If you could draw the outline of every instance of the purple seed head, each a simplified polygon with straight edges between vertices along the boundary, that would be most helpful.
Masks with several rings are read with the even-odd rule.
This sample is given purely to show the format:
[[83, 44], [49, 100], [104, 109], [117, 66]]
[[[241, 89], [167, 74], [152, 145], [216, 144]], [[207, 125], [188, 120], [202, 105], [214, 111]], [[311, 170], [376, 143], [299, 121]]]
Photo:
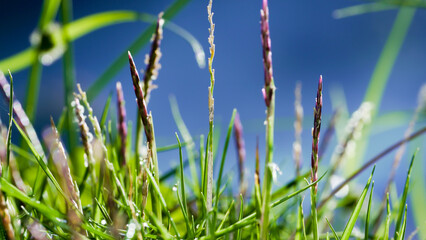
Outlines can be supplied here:
[[151, 81], [157, 79], [158, 75], [158, 72], [161, 67], [159, 61], [162, 55], [160, 49], [161, 42], [163, 35], [163, 30], [164, 20], [162, 17], [163, 13], [161, 12], [158, 17], [156, 28], [152, 38], [151, 50], [149, 55], [146, 55], [145, 64], [146, 62], [146, 68], [144, 73], [143, 84], [143, 93], [145, 97], [145, 101], [148, 102], [149, 94], [151, 90], [155, 88], [155, 84], [154, 86]]
[[128, 55], [129, 59], [130, 69], [133, 85], [136, 97], [137, 104], [139, 109], [140, 116], [142, 120], [143, 126], [144, 124], [145, 134], [149, 143], [152, 139], [152, 132], [148, 119], [148, 114], [144, 97], [140, 84], [140, 80], [139, 75], [132, 56], [130, 52], [131, 51], [128, 51]]
[[[314, 110], [314, 126], [312, 130], [312, 134], [313, 140], [312, 145], [311, 166], [311, 178], [312, 182], [316, 181], [318, 178], [317, 174], [318, 168], [318, 144], [319, 140], [321, 123], [322, 101], [322, 75], [320, 75], [318, 86], [316, 101], [316, 104]], [[317, 185], [315, 185], [315, 193], [317, 190]]]
[[238, 155], [238, 160], [239, 174], [240, 182], [241, 184], [244, 180], [244, 163], [246, 155], [245, 144], [243, 136], [243, 129], [238, 112], [237, 112], [235, 117], [234, 126], [234, 131], [236, 144]]
[[117, 81], [116, 85], [117, 95], [118, 120], [118, 130], [121, 140], [120, 152], [121, 158], [121, 162], [122, 166], [126, 165], [126, 149], [127, 133], [126, 116], [126, 112], [124, 102], [124, 97], [121, 83]]
[[266, 105], [269, 107], [273, 92], [271, 84], [273, 77], [272, 60], [271, 43], [269, 27], [269, 13], [268, 4], [267, 0], [263, 0], [262, 9], [260, 10], [261, 18], [261, 39], [263, 52], [264, 74], [265, 85], [263, 91], [264, 96]]

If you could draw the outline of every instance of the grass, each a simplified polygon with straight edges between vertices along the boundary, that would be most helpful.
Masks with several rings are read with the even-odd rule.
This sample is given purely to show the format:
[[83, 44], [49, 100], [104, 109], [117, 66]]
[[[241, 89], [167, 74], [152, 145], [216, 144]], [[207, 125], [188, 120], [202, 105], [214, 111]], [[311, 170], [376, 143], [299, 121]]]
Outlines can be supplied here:
[[[301, 142], [302, 120], [310, 118], [303, 115], [300, 86], [296, 88], [295, 119], [296, 140], [294, 145], [295, 178], [276, 189], [272, 187], [277, 166], [274, 162], [275, 92], [269, 19], [268, 0], [262, 0], [260, 20], [261, 48], [265, 75], [263, 91], [266, 114], [264, 174], [262, 179], [260, 168], [259, 143], [256, 149], [256, 167], [253, 184], [249, 184], [244, 174], [246, 153], [242, 123], [235, 108], [232, 113], [222, 151], [217, 147], [219, 135], [214, 127], [214, 93], [215, 80], [213, 61], [215, 53], [213, 11], [213, 0], [209, 1], [208, 10], [210, 55], [208, 62], [210, 85], [208, 93], [209, 127], [205, 137], [201, 135], [198, 147], [183, 120], [175, 98], [170, 98], [171, 108], [179, 133], [175, 133], [176, 144], [157, 147], [154, 128], [154, 112], [149, 111], [150, 94], [155, 94], [153, 80], [158, 76], [163, 25], [179, 34], [191, 44], [199, 64], [203, 66], [204, 54], [198, 42], [188, 32], [167, 20], [176, 14], [188, 1], [178, 0], [159, 17], [128, 11], [100, 13], [73, 21], [71, 0], [61, 1], [48, 0], [44, 3], [38, 29], [42, 33], [61, 9], [64, 31], [52, 33], [67, 36], [63, 56], [66, 105], [62, 115], [40, 139], [31, 124], [36, 112], [34, 101], [24, 109], [13, 93], [13, 77], [0, 74], [0, 84], [5, 100], [9, 105], [9, 118], [6, 124], [0, 123], [0, 151], [1, 155], [0, 182], [0, 239], [254, 239], [350, 239], [354, 238], [375, 239], [402, 239], [413, 234], [407, 232], [408, 204], [411, 174], [418, 171], [414, 167], [417, 150], [413, 155], [409, 166], [404, 189], [400, 195], [392, 194], [393, 174], [389, 179], [386, 195], [381, 199], [373, 198], [375, 164], [398, 148], [392, 171], [397, 171], [406, 144], [426, 133], [426, 127], [413, 129], [425, 107], [422, 100], [414, 113], [405, 136], [367, 161], [349, 169], [351, 173], [337, 186], [329, 188], [332, 176], [337, 170], [348, 169], [341, 160], [347, 157], [349, 144], [357, 140], [366, 144], [369, 135], [370, 117], [373, 124], [377, 110], [370, 110], [371, 103], [363, 103], [340, 132], [346, 131], [345, 137], [337, 145], [330, 165], [326, 165], [323, 153], [330, 145], [340, 114], [335, 111], [322, 139], [320, 133], [323, 103], [322, 98], [323, 92], [327, 92], [327, 79], [320, 76], [316, 98], [312, 95], [313, 119], [311, 169], [301, 169]], [[113, 99], [110, 94], [99, 121], [91, 106], [91, 101], [124, 65], [123, 56], [119, 57], [86, 92], [77, 83], [77, 92], [72, 92], [75, 84], [72, 45], [74, 40], [99, 28], [121, 21], [147, 20], [154, 23], [130, 47], [124, 60], [129, 61], [130, 71], [127, 81], [132, 82], [140, 120], [134, 129], [127, 119], [124, 94], [134, 94], [123, 91], [120, 82], [116, 83], [118, 116], [113, 116], [110, 110]], [[411, 19], [394, 28], [373, 76], [365, 98], [378, 105], [388, 77]], [[43, 51], [40, 44], [0, 62], [0, 69], [9, 68], [14, 72], [31, 66], [29, 99], [38, 99], [43, 64], [38, 60]], [[233, 184], [225, 169], [230, 141], [234, 134], [238, 156], [238, 190], [233, 189]], [[153, 41], [142, 78], [130, 53], [138, 51], [152, 36]], [[370, 170], [370, 174], [362, 191], [349, 193], [343, 199], [334, 196], [361, 174]], [[158, 164], [164, 151], [175, 151], [180, 165], [160, 175]], [[381, 6], [354, 8], [343, 11], [342, 16], [389, 9]], [[310, 192], [310, 214], [304, 213], [303, 194]], [[66, 147], [60, 136], [77, 128], [79, 136], [68, 134]], [[213, 173], [215, 156], [219, 156], [219, 173]], [[20, 144], [12, 143], [12, 134], [22, 139]], [[417, 188], [416, 195], [425, 196], [425, 190]], [[171, 186], [167, 180], [174, 177], [178, 183]], [[372, 91], [378, 90], [380, 94], [371, 99]], [[389, 50], [393, 44], [398, 45], [397, 52]], [[397, 7], [398, 2], [392, 1], [391, 9]], [[418, 222], [418, 228], [425, 228], [424, 223]], [[189, 166], [190, 178], [184, 174]], [[388, 61], [385, 54], [389, 54], [393, 57]], [[380, 217], [386, 209], [385, 219]], [[184, 160], [184, 149], [188, 158]], [[358, 132], [364, 133], [360, 139]]]

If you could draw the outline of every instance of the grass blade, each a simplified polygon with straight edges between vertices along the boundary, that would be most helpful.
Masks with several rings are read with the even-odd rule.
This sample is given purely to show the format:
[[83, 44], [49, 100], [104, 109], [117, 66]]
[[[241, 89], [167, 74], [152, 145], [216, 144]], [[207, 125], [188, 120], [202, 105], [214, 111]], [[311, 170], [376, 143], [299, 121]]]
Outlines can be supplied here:
[[[161, 206], [165, 209], [167, 216], [168, 216], [172, 226], [178, 237], [179, 239], [180, 237], [179, 232], [173, 219], [171, 216], [170, 211], [169, 211], [165, 200], [162, 194], [161, 193], [160, 188], [157, 183], [156, 180], [149, 169], [146, 168], [146, 166], [144, 166], [144, 170], [146, 171], [148, 177], [154, 191], [158, 196], [160, 201]], [[149, 213], [149, 211], [146, 211], [147, 215], [151, 217], [151, 216]], [[156, 218], [157, 221], [162, 225], [162, 224], [159, 219]]]
[[[142, 47], [149, 42], [151, 36], [155, 29], [156, 24], [154, 23], [148, 28], [128, 47], [121, 54], [107, 69], [91, 86], [87, 92], [89, 101], [92, 101], [101, 91], [116, 74], [126, 65], [127, 61], [127, 50], [135, 53], [142, 49]], [[165, 20], [169, 20], [175, 16], [190, 0], [176, 0], [164, 13], [163, 17]]]
[[327, 218], [325, 218], [327, 222], [327, 224], [328, 224], [331, 231], [332, 231], [335, 238], [335, 239], [340, 240], [340, 239], [337, 234], [335, 230]]
[[382, 240], [388, 240], [389, 238], [389, 232], [391, 221], [391, 210], [389, 200], [389, 193], [387, 193], [387, 200], [386, 205], [387, 213], [385, 221], [385, 225], [384, 232]]
[[179, 131], [183, 138], [185, 143], [188, 160], [194, 188], [194, 192], [195, 196], [199, 197], [200, 189], [198, 176], [195, 161], [195, 156], [194, 151], [195, 145], [193, 139], [188, 130], [181, 116], [177, 102], [175, 96], [170, 96], [169, 99], [173, 117], [176, 124], [179, 130]]
[[37, 161], [39, 165], [45, 173], [46, 175], [51, 181], [60, 194], [65, 198], [63, 199], [67, 199], [65, 194], [57, 181], [47, 166], [43, 159], [37, 152], [34, 147], [34, 146], [28, 138], [27, 136], [14, 119], [12, 120], [23, 138], [25, 142], [26, 142]]
[[353, 212], [352, 213], [350, 218], [347, 223], [341, 238], [343, 240], [348, 240], [350, 237], [353, 229], [357, 220], [359, 214], [361, 210], [363, 203], [368, 191], [375, 169], [375, 166], [374, 166], [371, 174], [363, 191], [357, 203]]
[[372, 181], [372, 186], [370, 192], [368, 204], [367, 213], [365, 223], [365, 230], [364, 239], [369, 239], [369, 227], [370, 217], [370, 213], [372, 202], [372, 198], [374, 187], [374, 181]]
[[397, 219], [395, 226], [394, 238], [396, 238], [396, 236], [401, 235], [402, 227], [402, 219], [404, 212], [404, 207], [405, 207], [408, 194], [409, 184], [411, 176], [412, 167], [413, 167], [414, 160], [418, 152], [418, 148], [415, 153], [414, 153], [412, 157], [407, 175], [404, 189], [402, 197], [400, 201], [400, 204], [398, 212]]
[[218, 212], [220, 194], [221, 182], [225, 161], [227, 151], [229, 144], [231, 134], [233, 129], [236, 112], [236, 109], [234, 109], [232, 115], [230, 122], [228, 126], [228, 129], [226, 138], [224, 148], [222, 155], [220, 167], [219, 174], [217, 181], [216, 187], [215, 206], [214, 221], [214, 225], [217, 217], [217, 210]]

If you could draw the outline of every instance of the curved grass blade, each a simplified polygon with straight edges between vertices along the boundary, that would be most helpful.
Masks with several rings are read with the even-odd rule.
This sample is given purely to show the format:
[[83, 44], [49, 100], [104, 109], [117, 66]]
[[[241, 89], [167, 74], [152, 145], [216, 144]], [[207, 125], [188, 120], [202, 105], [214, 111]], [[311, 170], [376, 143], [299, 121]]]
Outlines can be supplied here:
[[169, 97], [169, 100], [173, 117], [176, 124], [186, 144], [186, 150], [188, 158], [191, 175], [194, 188], [194, 193], [197, 198], [199, 198], [200, 189], [199, 182], [195, 161], [195, 156], [194, 151], [195, 145], [193, 139], [188, 130], [184, 122], [180, 113], [177, 103], [176, 99], [173, 95]]
[[[173, 219], [171, 216], [170, 211], [169, 211], [165, 200], [155, 179], [150, 170], [144, 166], [144, 169], [146, 172], [153, 189], [158, 196], [160, 201], [160, 203], [165, 210], [168, 217], [170, 221], [174, 231], [175, 231], [179, 239], [180, 237], [179, 232]], [[150, 218], [155, 216], [151, 216], [148, 211], [145, 211]], [[155, 220], [159, 221], [156, 217]]]
[[[416, 9], [410, 8], [401, 8], [399, 11], [385, 45], [381, 53], [372, 75], [366, 92], [364, 98], [364, 102], [370, 102], [373, 104], [374, 108], [371, 114], [371, 122], [375, 121], [382, 99], [383, 94], [393, 67], [395, 65], [396, 59], [401, 49], [409, 28], [415, 15]], [[370, 134], [371, 124], [363, 129], [361, 137], [356, 142], [357, 146], [356, 159], [363, 159], [368, 142], [368, 138]], [[346, 164], [346, 169], [354, 169], [358, 168], [361, 161], [351, 161]]]
[[369, 229], [370, 213], [372, 201], [372, 197], [374, 188], [374, 181], [372, 181], [372, 186], [370, 192], [368, 205], [366, 218], [365, 223], [365, 230], [364, 239], [369, 239]]
[[382, 240], [388, 240], [389, 238], [389, 232], [391, 221], [391, 212], [389, 200], [389, 193], [387, 193], [387, 204], [386, 202], [387, 209], [387, 213], [385, 221], [385, 225], [384, 232]]
[[184, 177], [184, 173], [183, 168], [184, 168], [183, 164], [182, 153], [181, 143], [180, 141], [177, 133], [175, 133], [178, 143], [179, 147], [179, 151], [180, 167], [180, 177], [181, 189], [182, 207], [183, 207], [182, 210], [184, 213], [184, 215], [188, 216], [187, 202], [186, 197], [185, 184]]
[[[244, 198], [242, 194], [240, 194], [240, 209], [238, 221], [239, 221], [243, 218], [244, 202]], [[240, 228], [237, 232], [237, 234], [235, 238], [237, 240], [241, 240], [242, 238], [242, 231]]]
[[303, 198], [300, 198], [297, 211], [297, 225], [296, 229], [295, 240], [305, 240], [307, 239], [306, 234], [304, 222], [303, 203]]
[[221, 184], [221, 178], [222, 178], [225, 161], [226, 155], [228, 148], [231, 134], [233, 129], [235, 116], [236, 114], [236, 109], [234, 109], [232, 115], [230, 122], [228, 126], [228, 129], [226, 138], [224, 148], [222, 155], [219, 173], [216, 186], [216, 190], [214, 214], [213, 222], [214, 226], [216, 224], [215, 222], [217, 218], [217, 214], [219, 203], [220, 192]]
[[378, 1], [378, 2], [363, 4], [347, 7], [340, 9], [338, 9], [333, 12], [333, 17], [337, 19], [339, 19], [356, 16], [368, 13], [372, 13], [382, 11], [395, 9], [397, 7], [391, 5], [385, 4]]
[[228, 218], [234, 204], [234, 200], [233, 199], [231, 203], [228, 208], [228, 209], [225, 214], [221, 222], [218, 227], [217, 231], [219, 231], [221, 228], [222, 230], [222, 228], [225, 223], [225, 222]]
[[13, 72], [16, 72], [28, 67], [28, 66], [32, 64], [32, 63], [35, 58], [37, 51], [33, 48], [27, 48], [27, 49], [20, 52], [16, 54], [1, 61], [0, 62], [0, 71], [6, 72], [8, 69]]
[[110, 109], [110, 105], [112, 97], [112, 93], [110, 93], [107, 99], [104, 107], [103, 110], [101, 118], [100, 125], [101, 129], [105, 130], [105, 126], [108, 115], [109, 109]]
[[[124, 51], [120, 55], [107, 69], [91, 86], [87, 92], [89, 101], [93, 100], [107, 84], [127, 63], [128, 60], [127, 55], [128, 50], [136, 54], [141, 48], [150, 41], [151, 36], [155, 29], [156, 24], [154, 23], [138, 36], [136, 40]], [[169, 20], [175, 16], [190, 0], [176, 0], [165, 12], [162, 19]], [[164, 26], [167, 27], [167, 24]]]
[[[217, 238], [229, 233], [237, 230], [249, 225], [253, 224], [257, 222], [256, 216], [256, 212], [253, 212], [244, 218], [229, 226], [219, 231], [216, 231], [214, 235]], [[317, 181], [313, 182], [298, 190], [270, 204], [270, 208], [273, 208], [285, 202], [303, 192], [316, 184], [321, 180], [322, 180], [327, 173], [324, 173]], [[207, 237], [201, 237], [200, 240], [205, 239], [207, 239]]]
[[400, 201], [400, 204], [398, 212], [397, 219], [395, 226], [394, 239], [397, 235], [397, 234], [401, 235], [402, 228], [401, 224], [403, 219], [402, 219], [404, 212], [404, 206], [406, 205], [407, 195], [408, 197], [409, 184], [411, 176], [412, 167], [413, 167], [414, 160], [418, 152], [418, 148], [415, 153], [413, 155], [411, 160], [409, 169], [407, 175], [404, 189], [402, 197]]
[[328, 224], [331, 231], [332, 231], [335, 238], [335, 239], [340, 240], [340, 239], [337, 234], [335, 230], [327, 218], [325, 218], [327, 222], [327, 224]]
[[406, 227], [407, 215], [407, 205], [405, 205], [404, 217], [404, 221], [403, 222], [400, 230], [398, 234], [398, 238], [395, 237], [397, 237], [395, 234], [394, 239], [400, 240], [404, 240], [405, 238]]
[[45, 216], [45, 217], [53, 222], [59, 226], [63, 227], [67, 225], [64, 224], [65, 220], [65, 216], [63, 214], [52, 208], [47, 206], [39, 201], [36, 200], [31, 198], [24, 193], [22, 192], [6, 180], [4, 178], [0, 178], [0, 186], [2, 191], [6, 193], [9, 197], [12, 197], [18, 199], [22, 202], [32, 207]]
[[51, 172], [41, 156], [39, 155], [31, 142], [27, 136], [16, 121], [13, 118], [13, 121], [15, 125], [20, 133], [24, 141], [26, 142], [37, 161], [39, 165], [45, 173], [46, 175], [51, 181], [57, 190], [63, 197], [66, 201], [68, 199], [57, 181]]
[[[9, 175], [8, 174], [9, 165], [10, 161], [11, 143], [12, 134], [13, 114], [13, 104], [14, 96], [13, 89], [14, 87], [13, 82], [13, 78], [11, 73], [9, 69], [10, 84], [9, 99], [9, 118], [7, 136], [7, 144], [6, 155], [7, 153], [6, 160], [6, 171], [5, 176]], [[2, 173], [1, 172], [1, 166], [0, 169], [0, 177]]]
[[353, 211], [349, 220], [347, 223], [347, 224], [342, 235], [341, 240], [348, 240], [350, 237], [353, 229], [357, 220], [359, 214], [361, 210], [363, 203], [368, 191], [375, 169], [375, 166], [374, 166], [371, 174], [363, 191], [355, 207], [354, 211]]

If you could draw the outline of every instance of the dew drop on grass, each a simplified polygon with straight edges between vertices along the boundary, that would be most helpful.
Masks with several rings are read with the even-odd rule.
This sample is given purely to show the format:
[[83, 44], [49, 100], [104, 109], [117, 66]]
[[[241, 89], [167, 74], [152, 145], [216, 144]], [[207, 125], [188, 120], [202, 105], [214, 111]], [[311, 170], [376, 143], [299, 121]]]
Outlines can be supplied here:
[[130, 239], [132, 239], [135, 234], [136, 230], [136, 224], [132, 222], [133, 223], [128, 224], [128, 230], [126, 234], [126, 237]]
[[106, 225], [107, 223], [105, 219], [102, 219], [101, 222], [102, 225]]

